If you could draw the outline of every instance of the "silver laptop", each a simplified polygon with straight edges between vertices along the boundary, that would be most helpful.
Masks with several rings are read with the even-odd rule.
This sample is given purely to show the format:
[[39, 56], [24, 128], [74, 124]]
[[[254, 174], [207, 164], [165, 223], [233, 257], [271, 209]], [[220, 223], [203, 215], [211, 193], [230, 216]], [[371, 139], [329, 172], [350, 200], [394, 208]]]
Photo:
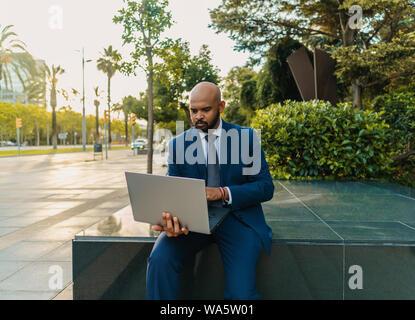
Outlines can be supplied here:
[[152, 224], [152, 225], [161, 224], [162, 212], [167, 211], [171, 212], [172, 216], [178, 216], [180, 225], [187, 227], [189, 231], [207, 234], [211, 234], [220, 224], [230, 210], [229, 208], [209, 207], [206, 200], [205, 183], [204, 179], [198, 179], [179, 177], [164, 176], [129, 172], [125, 172], [130, 200], [133, 214], [135, 220]]

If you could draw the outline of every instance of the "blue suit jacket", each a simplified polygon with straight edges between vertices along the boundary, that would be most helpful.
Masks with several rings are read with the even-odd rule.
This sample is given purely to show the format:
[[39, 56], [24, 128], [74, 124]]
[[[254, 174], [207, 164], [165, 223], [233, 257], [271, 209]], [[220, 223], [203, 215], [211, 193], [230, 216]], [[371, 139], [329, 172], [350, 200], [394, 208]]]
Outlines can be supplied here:
[[[220, 172], [221, 186], [230, 188], [232, 198], [231, 212], [243, 222], [247, 224], [258, 233], [268, 254], [270, 254], [271, 241], [272, 237], [272, 230], [266, 223], [261, 205], [261, 203], [272, 199], [274, 192], [274, 186], [262, 148], [260, 150], [261, 165], [258, 173], [253, 175], [244, 175], [241, 169], [251, 167], [243, 163], [241, 156], [241, 128], [249, 135], [249, 149], [252, 155], [254, 146], [253, 139], [256, 139], [253, 129], [239, 126], [222, 120], [222, 129], [226, 132], [234, 128], [233, 133], [238, 132], [238, 140], [232, 139], [227, 135], [221, 135], [221, 139], [227, 139], [227, 153], [222, 148], [224, 140], [221, 140], [220, 158]], [[204, 163], [203, 149], [198, 149], [194, 146], [201, 147], [199, 136], [195, 128], [191, 128], [174, 138], [169, 142], [169, 156], [168, 175], [201, 179], [206, 180], [206, 166]], [[239, 151], [238, 163], [231, 163], [231, 143], [238, 143]], [[194, 157], [203, 157], [199, 163], [189, 163], [184, 155], [189, 151], [192, 152]], [[188, 150], [189, 146], [193, 144], [192, 149]]]

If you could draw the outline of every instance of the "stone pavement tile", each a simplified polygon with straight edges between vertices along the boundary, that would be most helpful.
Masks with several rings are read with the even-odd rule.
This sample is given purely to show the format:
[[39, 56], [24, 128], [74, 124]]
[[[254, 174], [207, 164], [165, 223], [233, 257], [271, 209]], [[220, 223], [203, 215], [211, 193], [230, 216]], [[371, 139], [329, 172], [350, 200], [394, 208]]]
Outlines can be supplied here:
[[63, 199], [73, 199], [77, 197], [79, 195], [75, 194], [69, 194], [64, 193], [60, 194], [52, 194], [47, 197], [48, 200]]
[[54, 189], [53, 194], [57, 193], [60, 194], [75, 194], [73, 195], [81, 194], [86, 191], [82, 189], [75, 189], [65, 188], [61, 188], [59, 189]]
[[[9, 209], [15, 207], [15, 203], [11, 201], [9, 202], [8, 200], [7, 202], [3, 200], [0, 200], [0, 212], [5, 209]], [[6, 192], [8, 191], [3, 191]]]
[[85, 192], [81, 194], [74, 197], [74, 199], [82, 200], [87, 199], [95, 199], [106, 195], [112, 192], [113, 192], [113, 190], [95, 191], [86, 190]]
[[115, 208], [93, 208], [95, 209], [90, 209], [85, 211], [77, 216], [78, 217], [100, 217], [104, 218], [116, 212], [118, 210]]
[[[1, 202], [6, 201], [19, 201], [23, 199], [23, 200], [27, 201], [41, 198], [42, 196], [43, 195], [35, 194], [25, 194], [21, 192], [21, 185], [19, 185], [14, 188], [11, 186], [7, 186], [9, 187], [7, 191], [13, 191], [11, 192], [3, 192], [0, 196], [0, 200]], [[27, 182], [28, 185], [32, 182]]]
[[66, 209], [60, 208], [37, 208], [39, 209], [35, 209], [27, 211], [19, 216], [20, 217], [24, 217], [22, 216], [29, 217], [48, 217], [53, 216], [60, 213]]
[[40, 201], [26, 200], [20, 199], [14, 206], [14, 208], [37, 209], [35, 208], [44, 208], [48, 207], [54, 203], [55, 202], [47, 201]]
[[78, 226], [70, 227], [56, 227], [52, 226], [47, 228], [46, 228], [40, 232], [33, 234], [30, 238], [30, 240], [35, 241], [60, 241], [62, 242], [70, 240], [74, 238], [75, 234], [79, 233], [83, 228]]
[[48, 300], [52, 299], [55, 295], [56, 293], [52, 291], [17, 291], [13, 290], [9, 291], [0, 290], [0, 300]]
[[71, 208], [77, 206], [83, 202], [77, 201], [73, 201], [69, 202], [54, 202], [46, 207], [49, 209], [58, 209], [56, 208], [62, 209], [66, 209]]
[[0, 261], [33, 261], [49, 252], [54, 249], [62, 245], [62, 242], [54, 241], [20, 241], [4, 249], [0, 250]]
[[45, 255], [41, 256], [37, 261], [64, 261], [71, 262], [72, 260], [72, 241], [68, 241], [63, 244]]
[[[6, 235], [15, 231], [19, 230], [19, 228], [6, 227], [0, 227], [0, 237]], [[0, 221], [0, 226], [1, 226], [1, 222]]]
[[54, 225], [54, 227], [71, 227], [78, 226], [84, 228], [86, 228], [91, 225], [94, 224], [102, 219], [101, 217], [80, 217], [76, 216], [71, 218], [70, 218], [63, 221], [59, 223]]
[[28, 263], [29, 262], [15, 261], [0, 261], [0, 281], [4, 280], [6, 278], [20, 269]]
[[73, 300], [73, 283], [71, 283], [55, 297], [54, 296], [53, 300]]
[[27, 216], [23, 217], [20, 216], [18, 217], [7, 218], [6, 220], [0, 221], [0, 226], [3, 227], [25, 227], [32, 224], [44, 219], [45, 217], [38, 216], [30, 217]]
[[103, 203], [98, 205], [96, 208], [107, 208], [111, 209], [116, 208], [121, 208], [126, 206], [130, 203], [128, 202], [123, 201], [121, 202], [113, 201], [109, 201], [107, 202], [103, 202]]
[[13, 290], [20, 291], [38, 291], [49, 292], [52, 294], [50, 298], [54, 297], [57, 294], [72, 281], [72, 263], [60, 261], [59, 262], [47, 261], [49, 262], [41, 261], [37, 261], [29, 264], [6, 279], [0, 282], [0, 291], [9, 291]]
[[0, 208], [0, 217], [14, 217], [19, 216], [26, 213], [32, 209], [28, 208], [21, 208], [11, 207], [9, 208]]

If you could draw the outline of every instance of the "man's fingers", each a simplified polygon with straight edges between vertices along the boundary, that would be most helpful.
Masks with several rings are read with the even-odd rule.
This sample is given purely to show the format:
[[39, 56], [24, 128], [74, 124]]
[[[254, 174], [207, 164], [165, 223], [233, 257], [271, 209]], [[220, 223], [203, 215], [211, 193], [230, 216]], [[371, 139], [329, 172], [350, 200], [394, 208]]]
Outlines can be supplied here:
[[169, 232], [173, 232], [173, 227], [171, 217], [169, 213], [166, 215], [167, 223], [167, 229]]
[[165, 229], [167, 226], [167, 221], [166, 217], [167, 213], [165, 212], [163, 212], [162, 215], [162, 225]]
[[170, 237], [176, 237], [182, 234], [188, 235], [187, 234], [189, 233], [188, 229], [184, 227], [180, 229], [180, 223], [178, 217], [172, 217], [172, 216], [170, 212], [162, 212], [162, 225], [154, 225], [152, 226], [152, 230], [157, 231], [165, 231], [167, 236]]
[[175, 215], [174, 220], [174, 233], [180, 234], [180, 230], [178, 218]]

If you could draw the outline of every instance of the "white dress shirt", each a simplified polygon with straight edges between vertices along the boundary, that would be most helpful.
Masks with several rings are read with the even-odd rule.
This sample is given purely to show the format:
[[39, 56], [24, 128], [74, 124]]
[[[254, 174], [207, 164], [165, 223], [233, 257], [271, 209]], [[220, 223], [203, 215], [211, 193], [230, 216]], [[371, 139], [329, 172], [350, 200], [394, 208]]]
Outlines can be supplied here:
[[[220, 138], [222, 130], [222, 120], [220, 116], [220, 123], [218, 127], [213, 131], [211, 133], [216, 135], [219, 138], [216, 138], [215, 143], [215, 147], [217, 151], [218, 159], [220, 159]], [[205, 137], [208, 133], [203, 132], [203, 131], [198, 129], [199, 135], [201, 139], [204, 153], [205, 161], [207, 163], [208, 143], [205, 138]], [[229, 198], [229, 200], [224, 200], [226, 204], [230, 204], [232, 203], [232, 199], [230, 189], [227, 187], [223, 187], [228, 190]]]

